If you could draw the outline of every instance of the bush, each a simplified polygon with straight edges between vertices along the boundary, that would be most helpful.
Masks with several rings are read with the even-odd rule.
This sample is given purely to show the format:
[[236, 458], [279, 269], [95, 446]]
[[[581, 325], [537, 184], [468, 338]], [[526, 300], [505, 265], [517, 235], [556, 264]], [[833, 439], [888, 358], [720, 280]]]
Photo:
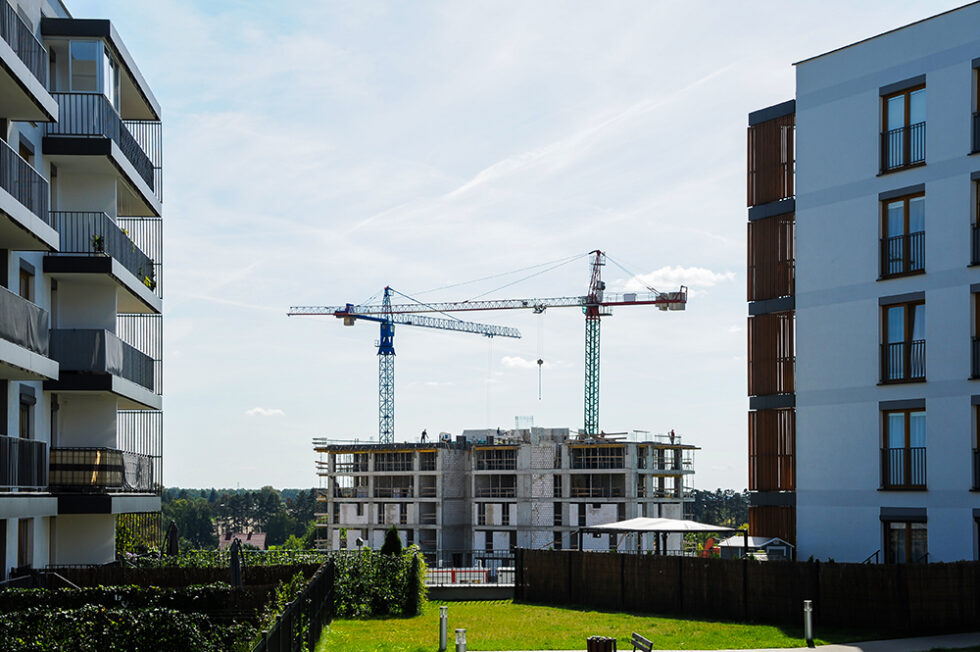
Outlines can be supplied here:
[[109, 652], [155, 652], [159, 650], [179, 650], [201, 652], [217, 652], [227, 650], [246, 650], [252, 635], [252, 629], [238, 626], [224, 628], [212, 626], [204, 616], [160, 608], [148, 609], [107, 609], [94, 605], [71, 610], [55, 610], [33, 609], [0, 615], [0, 649], [10, 652], [80, 652], [94, 650]]
[[366, 548], [355, 552], [335, 554], [335, 606], [337, 617], [359, 617], [393, 615], [412, 615], [419, 613], [424, 597], [424, 566], [417, 548], [413, 546], [397, 556], [383, 554]]
[[381, 554], [386, 555], [400, 555], [402, 551], [402, 544], [396, 526], [392, 524], [386, 532], [385, 539], [381, 550]]

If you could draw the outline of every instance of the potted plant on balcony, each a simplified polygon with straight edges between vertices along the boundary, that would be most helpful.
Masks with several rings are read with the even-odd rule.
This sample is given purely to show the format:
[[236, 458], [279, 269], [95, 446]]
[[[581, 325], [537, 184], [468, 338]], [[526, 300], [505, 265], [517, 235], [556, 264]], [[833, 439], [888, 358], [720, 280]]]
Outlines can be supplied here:
[[104, 253], [104, 236], [100, 234], [93, 234], [91, 237], [91, 242], [92, 250], [96, 253]]

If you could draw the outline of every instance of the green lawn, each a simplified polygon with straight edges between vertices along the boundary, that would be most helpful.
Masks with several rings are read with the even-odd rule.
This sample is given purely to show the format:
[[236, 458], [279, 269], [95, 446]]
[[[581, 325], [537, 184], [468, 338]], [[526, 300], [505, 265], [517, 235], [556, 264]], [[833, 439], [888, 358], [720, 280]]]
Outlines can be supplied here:
[[[403, 652], [434, 651], [438, 649], [438, 621], [440, 605], [449, 605], [449, 621], [448, 648], [454, 650], [454, 628], [467, 629], [467, 650], [584, 650], [588, 636], [616, 636], [619, 650], [631, 650], [630, 637], [634, 631], [652, 640], [658, 649], [708, 649], [786, 647], [803, 646], [802, 629], [710, 621], [684, 620], [627, 613], [580, 610], [514, 603], [509, 600], [482, 602], [429, 602], [422, 616], [410, 618], [335, 620], [324, 633], [317, 647], [317, 652], [362, 652], [372, 651]], [[818, 643], [866, 640], [875, 636], [851, 632], [827, 632]]]

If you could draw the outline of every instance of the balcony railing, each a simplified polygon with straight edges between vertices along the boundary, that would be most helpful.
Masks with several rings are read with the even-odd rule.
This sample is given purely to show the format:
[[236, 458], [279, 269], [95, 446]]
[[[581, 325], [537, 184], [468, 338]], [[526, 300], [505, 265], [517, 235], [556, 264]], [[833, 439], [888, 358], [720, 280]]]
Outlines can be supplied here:
[[975, 153], [980, 152], [980, 112], [974, 112], [972, 119], [972, 146], [971, 153]]
[[31, 490], [37, 490], [44, 489], [48, 483], [47, 446], [46, 442], [16, 437], [0, 436], [0, 490], [18, 489]]
[[881, 136], [881, 172], [887, 172], [925, 162], [926, 150], [926, 122], [921, 122], [914, 124], [883, 132]]
[[606, 487], [578, 487], [572, 486], [570, 496], [574, 498], [583, 497], [622, 497], [626, 494], [623, 488], [616, 487], [612, 488]]
[[25, 160], [16, 153], [6, 142], [0, 141], [0, 186], [10, 194], [20, 203], [46, 223], [49, 223], [48, 210], [48, 203], [49, 193], [47, 180]]
[[913, 340], [915, 341], [890, 343], [881, 345], [881, 383], [924, 380], [926, 375], [926, 357], [925, 340]]
[[56, 255], [69, 255], [108, 256], [117, 260], [152, 291], [156, 286], [154, 262], [140, 250], [130, 237], [107, 214], [100, 212], [51, 212], [51, 224], [60, 234], [60, 250]]
[[334, 487], [334, 497], [341, 498], [367, 498], [369, 494], [368, 487]]
[[56, 329], [51, 332], [51, 357], [60, 363], [61, 371], [118, 375], [153, 391], [154, 387], [154, 368], [153, 359], [121, 340], [113, 333], [103, 330], [77, 329]]
[[48, 83], [48, 70], [49, 58], [46, 50], [19, 16], [11, 5], [5, 0], [0, 0], [0, 38], [6, 41], [39, 82], [47, 89]]
[[477, 487], [475, 491], [476, 497], [485, 498], [512, 498], [516, 497], [516, 487]]
[[107, 448], [57, 448], [51, 448], [49, 484], [52, 491], [64, 491], [85, 493], [128, 492], [146, 493], [156, 491], [159, 478], [154, 477], [154, 461], [151, 456]]
[[154, 166], [148, 155], [124, 123], [116, 110], [102, 93], [52, 93], [59, 105], [59, 122], [46, 124], [46, 132], [48, 136], [62, 136], [92, 138], [108, 138], [114, 141], [136, 170], [137, 174], [145, 181], [150, 188], [154, 190]]
[[971, 344], [971, 370], [972, 378], [980, 378], [980, 338], [973, 336]]
[[413, 497], [413, 488], [410, 486], [403, 486], [401, 487], [375, 487], [374, 492], [374, 496], [377, 498], [409, 498]]
[[4, 287], [0, 286], [0, 337], [40, 355], [48, 356], [50, 340], [48, 313], [33, 303], [23, 298]]
[[480, 471], [487, 470], [516, 470], [516, 458], [498, 459], [488, 459], [478, 458], [476, 462], [476, 470]]
[[921, 231], [915, 233], [899, 235], [881, 239], [881, 277], [887, 277], [924, 271], [924, 241], [925, 233]]
[[980, 264], [980, 224], [973, 224], [971, 227], [971, 264]]
[[881, 448], [881, 485], [883, 489], [926, 489], [926, 447], [912, 447], [910, 448]]
[[437, 487], [430, 485], [421, 485], [419, 491], [420, 497], [437, 497]]

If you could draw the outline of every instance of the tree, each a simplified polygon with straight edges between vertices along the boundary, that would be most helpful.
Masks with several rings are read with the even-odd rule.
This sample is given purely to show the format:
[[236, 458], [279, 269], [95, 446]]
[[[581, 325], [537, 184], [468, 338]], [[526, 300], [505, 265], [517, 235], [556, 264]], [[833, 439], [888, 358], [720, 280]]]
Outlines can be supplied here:
[[401, 554], [402, 550], [402, 544], [396, 526], [392, 524], [386, 532], [385, 539], [381, 550], [381, 554], [386, 555], [391, 555], [396, 556]]
[[162, 504], [162, 521], [167, 524], [172, 520], [176, 523], [180, 536], [188, 542], [193, 548], [213, 548], [217, 546], [217, 537], [212, 520], [212, 513], [211, 508], [207, 501], [201, 498], [193, 498], [189, 499], [178, 499]]

